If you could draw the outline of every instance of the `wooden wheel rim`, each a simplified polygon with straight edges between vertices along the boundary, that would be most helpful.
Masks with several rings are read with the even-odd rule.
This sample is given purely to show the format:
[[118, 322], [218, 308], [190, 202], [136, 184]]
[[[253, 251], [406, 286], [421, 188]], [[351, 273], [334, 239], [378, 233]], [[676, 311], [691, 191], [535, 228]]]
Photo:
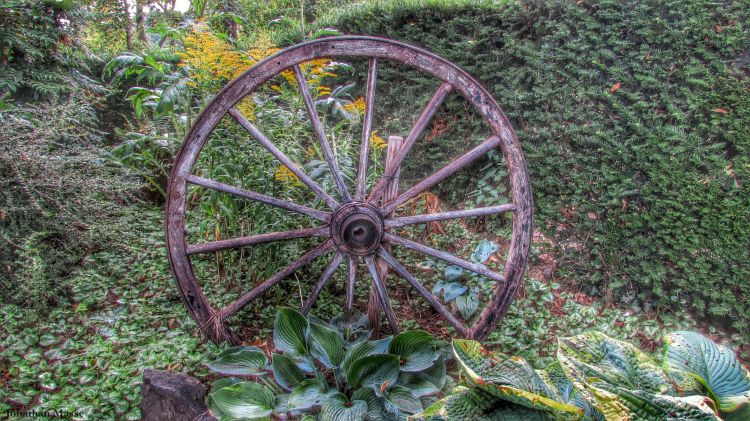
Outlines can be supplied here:
[[[531, 244], [533, 207], [530, 184], [522, 149], [513, 129], [500, 107], [488, 92], [470, 75], [455, 65], [440, 57], [422, 49], [389, 39], [360, 36], [343, 36], [316, 40], [289, 47], [259, 62], [222, 89], [195, 121], [179, 151], [168, 184], [165, 221], [166, 241], [171, 270], [186, 306], [203, 331], [215, 341], [236, 339], [226, 327], [206, 299], [193, 272], [187, 250], [185, 227], [187, 183], [198, 155], [215, 127], [234, 105], [264, 83], [284, 70], [313, 59], [329, 57], [364, 57], [396, 61], [430, 74], [459, 92], [478, 110], [488, 124], [494, 136], [499, 137], [499, 146], [506, 161], [512, 194], [513, 216], [512, 228], [513, 232], [503, 275], [505, 282], [497, 282], [492, 298], [470, 327], [457, 327], [459, 335], [482, 341], [497, 324], [511, 303], [522, 280]], [[333, 247], [330, 240], [321, 246]], [[391, 267], [403, 277], [398, 267]]]

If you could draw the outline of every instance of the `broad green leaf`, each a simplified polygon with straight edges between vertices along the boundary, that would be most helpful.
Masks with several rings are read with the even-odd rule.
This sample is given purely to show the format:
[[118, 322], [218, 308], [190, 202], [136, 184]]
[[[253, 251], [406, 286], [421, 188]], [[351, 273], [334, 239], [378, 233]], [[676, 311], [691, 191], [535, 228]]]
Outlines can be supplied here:
[[256, 376], [266, 374], [266, 370], [268, 363], [265, 353], [259, 348], [252, 346], [236, 346], [228, 349], [219, 354], [216, 360], [210, 363], [206, 364], [208, 368], [216, 372], [227, 375], [249, 375]]
[[243, 382], [244, 380], [232, 377], [224, 377], [226, 378], [221, 378], [212, 383], [210, 393], [211, 393], [225, 387], [231, 386], [237, 383]]
[[272, 368], [274, 377], [277, 383], [285, 390], [289, 391], [293, 389], [297, 384], [306, 379], [304, 372], [297, 366], [293, 360], [285, 355], [273, 353], [272, 356]]
[[665, 371], [652, 359], [631, 344], [613, 339], [599, 332], [591, 332], [572, 337], [559, 339], [559, 353], [564, 354], [587, 379], [589, 383], [601, 381], [633, 390], [639, 389], [654, 394], [669, 394], [674, 393], [674, 389]]
[[253, 420], [264, 419], [268, 419], [272, 412], [274, 407], [275, 399], [273, 392], [264, 386], [251, 382], [240, 382], [233, 385], [222, 388], [210, 394], [209, 397], [213, 407], [217, 409], [220, 413], [219, 415], [239, 419], [249, 419]]
[[457, 266], [450, 265], [445, 267], [444, 272], [445, 277], [448, 282], [456, 281], [458, 279], [463, 275], [464, 271], [463, 269]]
[[455, 302], [458, 310], [464, 320], [468, 320], [477, 310], [479, 306], [479, 298], [475, 292], [470, 292], [472, 293], [462, 295], [456, 298]]
[[365, 386], [355, 391], [352, 395], [351, 400], [358, 400], [366, 402], [367, 406], [367, 410], [366, 419], [371, 420], [379, 420], [383, 419], [385, 411], [384, 398], [378, 395], [375, 391], [372, 386]]
[[468, 287], [462, 283], [457, 281], [455, 282], [440, 282], [436, 283], [431, 292], [438, 297], [442, 292], [444, 301], [448, 302], [453, 300], [457, 297], [463, 294], [467, 291]]
[[296, 385], [289, 395], [288, 406], [290, 410], [302, 410], [311, 408], [314, 406], [318, 405], [326, 399], [327, 395], [327, 387], [324, 382], [324, 381], [317, 377], [314, 377], [303, 381]]
[[384, 391], [383, 396], [385, 399], [386, 409], [389, 405], [392, 405], [400, 411], [412, 414], [422, 411], [423, 408], [419, 399], [409, 388], [399, 385], [392, 385]]
[[345, 354], [344, 346], [344, 342], [342, 338], [336, 331], [315, 323], [311, 323], [309, 332], [310, 342], [310, 353], [325, 366], [330, 369], [337, 368], [343, 359]]
[[420, 330], [415, 330], [402, 333], [394, 337], [389, 346], [388, 353], [400, 356], [400, 371], [411, 372], [421, 371], [432, 366], [435, 361], [440, 356], [433, 345], [433, 337], [427, 332]]
[[347, 352], [340, 366], [340, 370], [344, 373], [348, 372], [348, 367], [355, 361], [367, 355], [380, 354], [385, 354], [392, 339], [392, 337], [388, 337], [383, 339], [375, 341], [367, 341], [361, 342], [351, 347]]
[[476, 263], [484, 263], [490, 256], [493, 253], [499, 249], [499, 246], [495, 243], [491, 241], [486, 240], [482, 240], [476, 248], [474, 252], [470, 257], [471, 260]]
[[273, 337], [275, 346], [277, 350], [285, 353], [287, 352], [302, 356], [308, 355], [308, 346], [306, 338], [309, 328], [308, 320], [299, 311], [289, 308], [281, 308], [278, 312], [275, 319]]
[[350, 342], [356, 342], [367, 338], [370, 334], [369, 321], [366, 314], [358, 310], [354, 309], [354, 310], [347, 311], [342, 314], [331, 319], [331, 326], [338, 330], [342, 335], [345, 341]]
[[415, 373], [401, 372], [398, 377], [397, 383], [406, 387], [412, 391], [417, 397], [432, 396], [437, 394], [441, 391], [433, 383], [419, 376]]
[[379, 389], [386, 381], [388, 386], [388, 384], [394, 384], [397, 380], [399, 372], [399, 356], [388, 354], [377, 354], [363, 357], [356, 360], [348, 367], [346, 374], [347, 385], [351, 388], [356, 388], [371, 385]]
[[699, 333], [686, 331], [678, 331], [665, 336], [666, 347], [665, 352], [664, 365], [672, 377], [677, 377], [683, 372], [691, 376], [701, 384], [716, 403], [725, 419], [750, 419], [750, 373], [737, 360], [733, 351], [726, 347], [715, 343]]
[[566, 419], [579, 419], [585, 411], [577, 407], [556, 401], [554, 394], [541, 378], [525, 360], [519, 357], [509, 357], [484, 350], [479, 343], [475, 341], [454, 339], [453, 347], [456, 360], [470, 381], [478, 388], [498, 398], [531, 408], [553, 412]]
[[320, 417], [322, 421], [360, 421], [364, 419], [368, 409], [367, 403], [361, 400], [348, 400], [346, 396], [339, 391], [330, 395], [323, 405]]
[[528, 408], [505, 401], [479, 389], [473, 388], [469, 389], [461, 387], [456, 389], [450, 396], [436, 402], [421, 413], [409, 417], [408, 421], [435, 421], [439, 420], [452, 421], [477, 421], [481, 420], [524, 421], [552, 421], [556, 418], [547, 412]]

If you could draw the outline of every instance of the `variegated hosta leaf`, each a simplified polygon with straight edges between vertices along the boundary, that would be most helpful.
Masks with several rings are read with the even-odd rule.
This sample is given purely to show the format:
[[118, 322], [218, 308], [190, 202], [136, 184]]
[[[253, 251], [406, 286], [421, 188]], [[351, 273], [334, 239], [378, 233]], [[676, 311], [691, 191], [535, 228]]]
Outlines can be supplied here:
[[276, 350], [286, 353], [290, 353], [302, 356], [308, 355], [308, 346], [306, 338], [309, 328], [309, 324], [307, 318], [296, 310], [289, 308], [281, 308], [278, 312], [275, 319], [273, 337]]
[[378, 389], [384, 384], [388, 385], [396, 383], [399, 372], [399, 356], [388, 354], [377, 354], [363, 357], [353, 362], [348, 368], [346, 374], [347, 385], [352, 388], [371, 385]]
[[414, 372], [423, 370], [431, 367], [439, 355], [433, 344], [433, 337], [427, 332], [420, 330], [415, 330], [402, 333], [394, 337], [390, 343], [388, 353], [398, 355], [400, 359], [400, 370], [407, 372]]
[[260, 349], [253, 346], [238, 346], [229, 348], [219, 354], [216, 360], [207, 364], [207, 367], [216, 372], [227, 375], [249, 375], [256, 376], [266, 374], [266, 370], [268, 363], [265, 353]]
[[716, 403], [725, 419], [735, 419], [750, 420], [750, 374], [737, 360], [733, 351], [724, 346], [716, 344], [697, 332], [678, 331], [670, 334], [665, 337], [666, 346], [664, 364], [672, 377], [681, 377], [686, 373], [691, 376], [701, 384]]
[[327, 387], [323, 380], [317, 377], [301, 381], [291, 392], [289, 396], [288, 406], [290, 410], [299, 410], [308, 409], [320, 404], [327, 398]]
[[288, 391], [292, 390], [296, 385], [306, 379], [304, 372], [300, 369], [292, 359], [285, 355], [273, 353], [272, 356], [272, 367], [274, 378], [279, 386]]
[[620, 402], [617, 395], [592, 386], [587, 383], [584, 375], [578, 370], [576, 365], [563, 353], [558, 348], [558, 361], [565, 373], [579, 393], [584, 393], [587, 401], [591, 402], [595, 409], [604, 416], [607, 421], [630, 421], [629, 411], [627, 407]]
[[554, 362], [543, 370], [537, 370], [537, 373], [553, 392], [557, 401], [569, 404], [575, 406], [584, 410], [583, 419], [594, 421], [605, 421], [605, 416], [594, 407], [595, 398], [586, 391], [576, 388], [566, 374], [559, 362]]
[[321, 421], [360, 421], [364, 419], [367, 412], [367, 403], [361, 400], [348, 400], [346, 396], [339, 391], [330, 395], [323, 405], [320, 417]]
[[482, 390], [501, 399], [531, 408], [550, 411], [568, 419], [579, 419], [585, 411], [577, 407], [556, 401], [554, 394], [541, 378], [525, 360], [519, 357], [509, 357], [484, 350], [478, 342], [467, 340], [453, 340], [453, 346], [456, 360], [472, 383]]
[[590, 332], [573, 337], [559, 339], [559, 353], [564, 354], [590, 382], [601, 381], [633, 390], [637, 389], [642, 390], [655, 394], [671, 394], [675, 392], [670, 380], [663, 369], [652, 359], [631, 344], [613, 339], [599, 332]]
[[216, 416], [223, 418], [243, 419], [256, 420], [269, 419], [275, 404], [275, 397], [272, 391], [262, 385], [252, 382], [243, 381], [217, 390], [209, 395], [209, 404]]
[[482, 421], [486, 420], [519, 421], [552, 421], [556, 418], [550, 413], [521, 406], [498, 398], [480, 389], [474, 388], [469, 389], [463, 388], [457, 388], [451, 395], [439, 401], [427, 408], [421, 413], [409, 417], [408, 421], [435, 421], [439, 420], [450, 421]]
[[656, 395], [640, 390], [630, 390], [605, 383], [599, 383], [594, 385], [618, 396], [620, 402], [626, 405], [633, 419], [675, 421], [680, 420], [703, 421], [720, 421], [711, 406], [711, 400], [703, 396], [677, 397], [665, 395]]
[[399, 385], [394, 385], [389, 387], [384, 391], [383, 396], [385, 399], [385, 407], [389, 412], [396, 413], [399, 411], [411, 414], [421, 412], [423, 408], [419, 399], [411, 390], [406, 387]]
[[311, 323], [309, 326], [310, 350], [311, 354], [325, 366], [330, 369], [337, 368], [343, 359], [345, 354], [344, 347], [344, 341], [338, 332], [321, 325]]

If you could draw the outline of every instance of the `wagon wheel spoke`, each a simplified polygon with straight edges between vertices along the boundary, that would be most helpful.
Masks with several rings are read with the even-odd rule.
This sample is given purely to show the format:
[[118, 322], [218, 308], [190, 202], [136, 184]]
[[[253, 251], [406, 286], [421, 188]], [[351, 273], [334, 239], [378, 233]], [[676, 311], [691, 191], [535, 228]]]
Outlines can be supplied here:
[[319, 220], [324, 221], [329, 217], [329, 213], [305, 206], [292, 203], [266, 195], [236, 187], [213, 180], [191, 175], [186, 178], [189, 183], [203, 187], [208, 188], [241, 197], [247, 199], [264, 203], [312, 217]]
[[412, 187], [389, 202], [382, 207], [382, 213], [387, 214], [391, 213], [399, 206], [405, 202], [442, 181], [467, 166], [486, 153], [500, 145], [501, 139], [497, 136], [493, 135], [480, 144], [457, 159], [450, 163]]
[[429, 302], [436, 312], [451, 323], [460, 335], [468, 335], [469, 329], [457, 318], [432, 294], [402, 265], [382, 246], [377, 251], [379, 257], [383, 259], [397, 274], [411, 284], [423, 298]]
[[196, 244], [187, 245], [186, 254], [189, 255], [213, 252], [223, 250], [279, 241], [311, 237], [328, 237], [330, 233], [330, 229], [326, 226], [307, 228], [275, 232], [235, 238]]
[[302, 182], [315, 192], [331, 209], [335, 209], [339, 203], [329, 195], [314, 181], [296, 166], [297, 165], [280, 150], [256, 127], [250, 122], [235, 108], [231, 108], [228, 113], [258, 141], [278, 160], [285, 166]]
[[384, 239], [394, 244], [402, 246], [439, 259], [486, 277], [499, 282], [504, 282], [505, 278], [500, 274], [485, 267], [465, 260], [455, 256], [447, 252], [441, 251], [413, 241], [404, 238], [393, 234], [385, 233]]
[[346, 294], [346, 309], [351, 310], [353, 306], [354, 299], [355, 285], [357, 270], [357, 257], [353, 255], [350, 255], [348, 261], [348, 276]]
[[373, 281], [373, 284], [377, 292], [380, 304], [383, 309], [389, 324], [393, 333], [398, 333], [400, 330], [395, 314], [392, 309], [390, 303], [385, 287], [379, 275], [375, 261], [371, 255], [366, 255], [364, 258]]
[[364, 199], [366, 183], [366, 179], [369, 154], [369, 141], [372, 130], [372, 121], [374, 110], [376, 81], [377, 75], [377, 58], [371, 58], [369, 63], [367, 80], [366, 84], [365, 107], [365, 111], [361, 141], [360, 152], [355, 200], [360, 201]]
[[445, 82], [437, 90], [430, 100], [407, 136], [403, 145], [398, 152], [394, 159], [392, 171], [386, 172], [373, 189], [368, 198], [368, 202], [376, 202], [382, 195], [389, 181], [394, 175], [396, 170], [400, 168], [403, 161], [410, 150], [422, 133], [447, 95], [451, 92], [453, 88], [451, 84]]
[[334, 180], [343, 202], [349, 202], [351, 200], [331, 147], [327, 139], [324, 128], [317, 112], [306, 81], [299, 64], [293, 67], [294, 72], [302, 98], [313, 125], [314, 130], [318, 138], [322, 148], [326, 162], [327, 162]]
[[452, 219], [458, 219], [497, 214], [503, 213], [515, 210], [515, 205], [510, 204], [501, 205], [471, 209], [444, 212], [393, 218], [384, 220], [384, 224], [386, 228], [400, 227], [407, 225]]
[[340, 252], [337, 252], [329, 265], [316, 283], [308, 299], [304, 303], [302, 310], [302, 314], [308, 314], [310, 310], [315, 303], [326, 284], [340, 264], [343, 260], [344, 254]]
[[228, 306], [219, 311], [218, 316], [223, 320], [233, 315], [243, 308], [249, 303], [282, 280], [313, 260], [335, 248], [334, 242], [330, 239], [319, 245], [298, 259], [290, 265], [275, 274]]

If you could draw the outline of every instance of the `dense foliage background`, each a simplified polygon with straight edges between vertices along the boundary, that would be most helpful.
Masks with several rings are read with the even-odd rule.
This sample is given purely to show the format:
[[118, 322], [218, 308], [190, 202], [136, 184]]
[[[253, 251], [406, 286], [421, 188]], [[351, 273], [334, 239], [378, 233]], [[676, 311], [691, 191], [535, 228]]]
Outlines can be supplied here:
[[[425, 9], [423, 2], [380, 4], [343, 10], [323, 20], [320, 26], [333, 26], [346, 33], [384, 36], [423, 46], [457, 63], [486, 84], [512, 120], [527, 156], [535, 200], [537, 226], [558, 241], [561, 270], [598, 293], [641, 306], [651, 302], [674, 309], [688, 306], [699, 315], [748, 333], [750, 326], [750, 192], [743, 184], [750, 172], [750, 95], [750, 27], [750, 9], [747, 2], [728, 2], [705, 7], [703, 2], [666, 1], [652, 2], [559, 2], [510, 2], [506, 5], [435, 2]], [[415, 89], [399, 87], [405, 100], [423, 103], [430, 93]]]
[[[161, 213], [165, 182], [180, 143], [195, 117], [223, 86], [261, 58], [300, 40], [341, 33], [385, 36], [426, 48], [462, 66], [490, 90], [514, 125], [526, 153], [534, 193], [536, 233], [530, 272], [518, 300], [486, 345], [498, 351], [521, 355], [539, 368], [554, 360], [556, 335], [576, 335], [591, 327], [654, 352], [666, 330], [696, 328], [736, 347], [747, 362], [750, 333], [750, 59], [750, 1], [705, 2], [699, 1], [496, 1], [428, 0], [355, 2], [343, 0], [307, 1], [193, 0], [187, 12], [176, 12], [174, 1], [122, 0], [1, 0], [0, 5], [0, 338], [0, 413], [8, 409], [59, 409], [137, 419], [139, 372], [147, 366], [207, 375], [200, 358], [216, 347], [200, 342], [170, 277], [164, 249]], [[201, 171], [230, 184], [272, 189], [293, 199], [305, 196], [288, 172], [244, 143], [237, 127], [222, 126], [217, 135], [227, 142], [198, 164]], [[289, 230], [302, 225], [282, 214], [215, 194], [196, 199], [197, 223], [189, 234], [191, 239], [218, 239], [262, 229], [266, 224]], [[280, 255], [294, 255], [304, 248], [299, 245], [259, 247], [251, 259], [241, 253], [194, 260], [197, 273], [217, 281], [207, 287], [219, 303], [228, 301], [244, 282], [258, 282], [274, 272]], [[492, 156], [440, 187], [421, 206], [456, 207], [494, 204], [505, 199], [503, 161]], [[435, 82], [397, 68], [381, 71], [378, 91], [384, 118], [378, 129], [382, 135], [398, 133], [433, 92]], [[451, 134], [476, 129], [462, 102], [450, 100], [441, 108], [431, 138], [408, 161], [405, 172], [411, 180], [427, 172], [453, 146]], [[293, 125], [295, 96], [277, 84], [283, 103], [240, 103], [239, 108], [284, 143], [309, 134]], [[244, 332], [263, 347], [277, 306], [312, 286], [304, 282], [276, 292], [250, 308], [251, 320]], [[334, 98], [326, 113], [339, 109], [356, 114], [361, 86], [338, 98], [326, 62], [306, 68], [317, 98]], [[479, 224], [467, 227], [447, 224], [436, 237], [443, 246], [457, 242], [470, 254], [484, 233], [509, 228]], [[406, 328], [423, 327], [442, 337], [451, 332], [431, 323], [428, 308], [397, 295], [393, 303]], [[341, 307], [336, 285], [322, 293], [319, 304], [328, 317]], [[300, 272], [300, 279], [314, 278], [323, 268], [319, 263]], [[363, 63], [353, 63], [353, 74], [363, 75]], [[264, 163], [252, 166], [237, 151]], [[351, 137], [342, 123], [341, 138]]]

